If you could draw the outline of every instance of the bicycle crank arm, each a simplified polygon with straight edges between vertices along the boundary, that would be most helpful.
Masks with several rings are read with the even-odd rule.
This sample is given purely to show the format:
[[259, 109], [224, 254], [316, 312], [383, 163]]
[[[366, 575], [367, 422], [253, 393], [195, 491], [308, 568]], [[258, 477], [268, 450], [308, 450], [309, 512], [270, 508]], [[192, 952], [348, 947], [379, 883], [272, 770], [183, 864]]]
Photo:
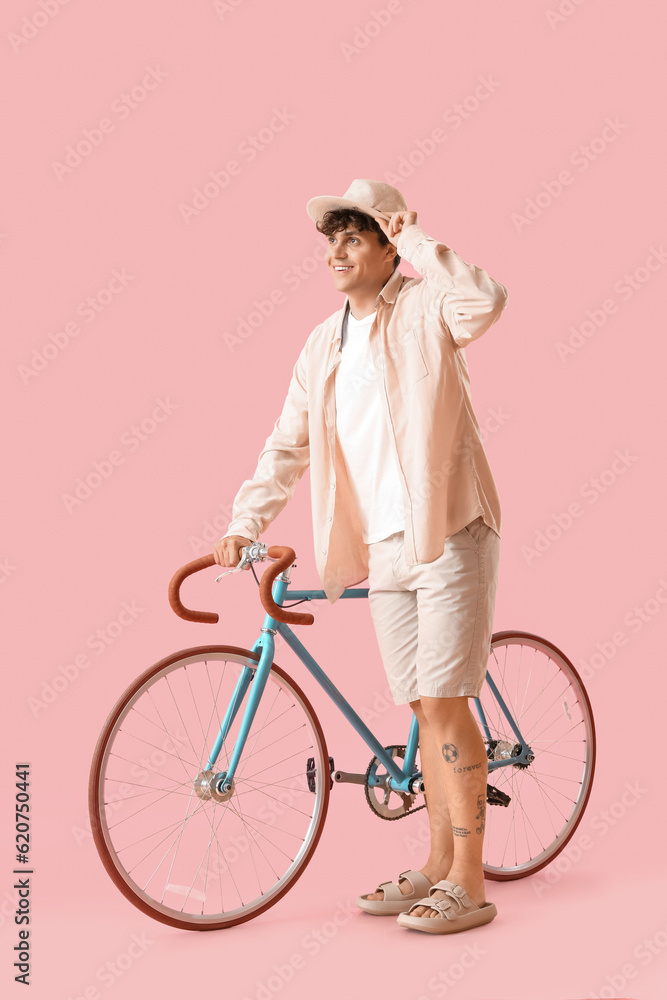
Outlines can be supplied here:
[[341, 783], [349, 783], [362, 785], [366, 784], [366, 773], [353, 773], [336, 770], [333, 774], [334, 782]]

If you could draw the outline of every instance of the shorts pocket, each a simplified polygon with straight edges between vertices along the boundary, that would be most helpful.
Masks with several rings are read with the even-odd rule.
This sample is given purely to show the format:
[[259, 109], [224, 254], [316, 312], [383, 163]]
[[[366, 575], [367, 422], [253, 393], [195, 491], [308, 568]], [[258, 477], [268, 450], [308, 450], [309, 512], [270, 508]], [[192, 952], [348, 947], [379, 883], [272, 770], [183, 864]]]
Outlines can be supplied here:
[[483, 517], [480, 515], [462, 529], [459, 533], [468, 543], [475, 552], [479, 551], [481, 533], [484, 527]]

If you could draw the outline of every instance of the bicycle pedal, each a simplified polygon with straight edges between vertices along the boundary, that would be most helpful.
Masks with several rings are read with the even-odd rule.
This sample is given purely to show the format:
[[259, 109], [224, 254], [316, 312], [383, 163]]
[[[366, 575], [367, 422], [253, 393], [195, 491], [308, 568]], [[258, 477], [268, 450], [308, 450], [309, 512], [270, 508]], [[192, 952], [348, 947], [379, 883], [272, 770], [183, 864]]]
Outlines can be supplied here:
[[487, 784], [487, 803], [490, 805], [501, 805], [507, 807], [511, 800], [510, 796], [496, 788]]
[[[317, 770], [315, 766], [315, 759], [311, 757], [307, 759], [307, 764], [306, 773], [308, 788], [310, 792], [315, 793], [316, 789], [316, 778]], [[329, 759], [330, 777], [330, 791], [334, 786], [333, 773], [335, 769], [334, 760], [330, 755]]]

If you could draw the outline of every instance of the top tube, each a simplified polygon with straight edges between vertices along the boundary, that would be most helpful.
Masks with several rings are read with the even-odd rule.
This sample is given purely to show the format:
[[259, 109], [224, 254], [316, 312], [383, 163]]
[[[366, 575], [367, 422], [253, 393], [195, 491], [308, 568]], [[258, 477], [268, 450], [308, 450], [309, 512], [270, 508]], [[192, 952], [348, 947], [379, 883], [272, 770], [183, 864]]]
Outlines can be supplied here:
[[[324, 590], [293, 590], [289, 589], [284, 593], [283, 600], [290, 598], [300, 600], [319, 600], [328, 598]], [[346, 588], [339, 596], [339, 598], [368, 598], [369, 588]]]

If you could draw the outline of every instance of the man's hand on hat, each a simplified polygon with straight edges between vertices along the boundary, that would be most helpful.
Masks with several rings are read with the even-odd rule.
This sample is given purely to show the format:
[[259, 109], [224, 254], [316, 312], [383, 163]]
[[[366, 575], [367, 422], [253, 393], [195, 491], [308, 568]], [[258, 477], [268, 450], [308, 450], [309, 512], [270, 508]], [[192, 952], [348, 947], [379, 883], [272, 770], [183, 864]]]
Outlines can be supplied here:
[[413, 224], [417, 223], [417, 213], [413, 211], [398, 211], [393, 213], [388, 221], [378, 217], [375, 220], [390, 241], [397, 246], [399, 236], [402, 230]]

